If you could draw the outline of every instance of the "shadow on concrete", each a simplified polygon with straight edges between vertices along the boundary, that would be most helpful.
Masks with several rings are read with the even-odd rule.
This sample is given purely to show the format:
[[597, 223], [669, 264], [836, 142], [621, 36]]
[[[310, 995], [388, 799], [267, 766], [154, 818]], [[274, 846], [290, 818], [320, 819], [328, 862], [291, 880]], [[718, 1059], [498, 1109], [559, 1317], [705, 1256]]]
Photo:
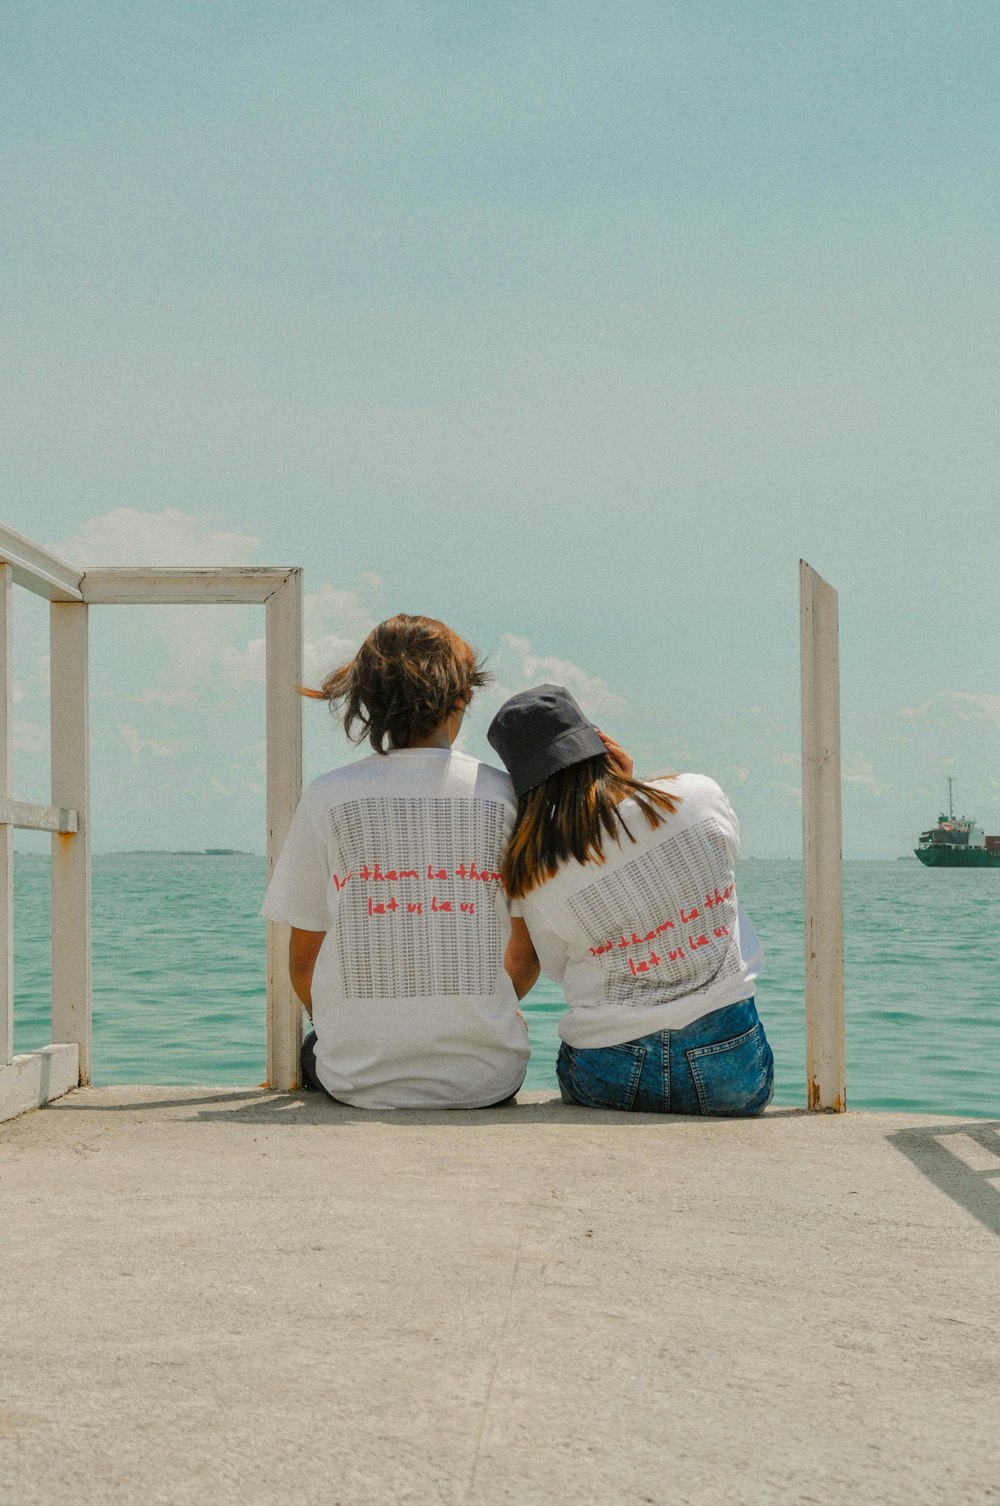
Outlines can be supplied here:
[[[541, 1102], [530, 1099], [484, 1109], [436, 1109], [384, 1110], [360, 1109], [336, 1102], [317, 1092], [280, 1093], [259, 1089], [178, 1092], [177, 1096], [88, 1102], [85, 1089], [49, 1104], [46, 1113], [135, 1113], [154, 1114], [161, 1110], [194, 1109], [188, 1120], [220, 1124], [317, 1125], [338, 1126], [379, 1122], [393, 1125], [483, 1127], [500, 1123], [515, 1128], [541, 1124], [597, 1124], [608, 1127], [625, 1127], [639, 1123], [705, 1122], [696, 1116], [642, 1114], [589, 1109], [563, 1103], [557, 1095]], [[803, 1108], [769, 1108], [758, 1120], [805, 1116], [808, 1111]]]
[[88, 1091], [103, 1091], [83, 1088], [71, 1092], [40, 1107], [47, 1113], [69, 1112], [97, 1112], [104, 1113], [150, 1111], [215, 1103], [241, 1104], [260, 1101], [269, 1090], [258, 1088], [249, 1088], [230, 1090], [195, 1090], [193, 1094], [175, 1097], [151, 1097], [138, 1100], [109, 1103], [88, 1101]]
[[[558, 1095], [544, 1101], [521, 1101], [484, 1109], [416, 1109], [391, 1111], [354, 1108], [311, 1093], [276, 1096], [232, 1110], [203, 1109], [196, 1117], [215, 1121], [299, 1125], [306, 1123], [331, 1125], [369, 1124], [375, 1121], [398, 1126], [448, 1126], [472, 1129], [501, 1124], [516, 1129], [533, 1125], [584, 1125], [626, 1128], [637, 1124], [704, 1123], [698, 1116], [667, 1115], [599, 1110], [564, 1104]], [[757, 1117], [770, 1119], [807, 1113], [804, 1109], [776, 1109]]]
[[951, 1125], [908, 1128], [891, 1133], [887, 1138], [931, 1182], [993, 1233], [1000, 1238], [1000, 1121], [975, 1120]]

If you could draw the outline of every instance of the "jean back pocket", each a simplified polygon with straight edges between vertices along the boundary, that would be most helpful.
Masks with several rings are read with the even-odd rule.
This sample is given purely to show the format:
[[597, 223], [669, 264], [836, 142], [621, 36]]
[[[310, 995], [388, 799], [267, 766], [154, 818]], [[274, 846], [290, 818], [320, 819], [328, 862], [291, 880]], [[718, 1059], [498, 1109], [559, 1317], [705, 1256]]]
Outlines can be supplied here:
[[688, 1049], [685, 1053], [695, 1085], [701, 1113], [708, 1115], [744, 1115], [758, 1113], [769, 1103], [773, 1085], [773, 1056], [759, 1020], [751, 1029], [734, 1038]]
[[631, 1042], [609, 1047], [576, 1050], [562, 1043], [557, 1062], [558, 1079], [574, 1102], [582, 1106], [601, 1109], [631, 1110], [635, 1102], [646, 1056], [646, 1048], [641, 1044]]

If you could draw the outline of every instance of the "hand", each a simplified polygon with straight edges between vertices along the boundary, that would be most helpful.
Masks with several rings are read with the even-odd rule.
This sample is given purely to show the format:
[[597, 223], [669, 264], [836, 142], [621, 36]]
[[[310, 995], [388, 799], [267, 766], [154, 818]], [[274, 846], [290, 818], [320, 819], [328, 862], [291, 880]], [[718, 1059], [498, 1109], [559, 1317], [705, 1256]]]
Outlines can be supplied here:
[[608, 754], [614, 772], [627, 778], [633, 777], [634, 764], [631, 758], [618, 742], [595, 726], [595, 730], [602, 741]]

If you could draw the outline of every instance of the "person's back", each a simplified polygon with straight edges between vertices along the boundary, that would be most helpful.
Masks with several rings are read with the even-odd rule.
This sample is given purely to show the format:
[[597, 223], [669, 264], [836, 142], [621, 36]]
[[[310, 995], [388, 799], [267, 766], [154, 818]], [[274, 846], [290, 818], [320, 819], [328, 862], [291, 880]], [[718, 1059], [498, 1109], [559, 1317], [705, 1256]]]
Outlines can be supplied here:
[[338, 1100], [364, 1108], [478, 1107], [501, 1101], [521, 1086], [528, 1056], [526, 1026], [517, 1011], [517, 992], [502, 963], [511, 927], [501, 876], [501, 858], [515, 818], [508, 775], [451, 749], [466, 703], [482, 677], [470, 649], [440, 624], [424, 618], [396, 618], [376, 629], [351, 663], [328, 678], [321, 693], [334, 704], [347, 700], [346, 726], [360, 719], [376, 753], [313, 781], [303, 796], [268, 890], [264, 913], [292, 925], [291, 974], [316, 1026], [313, 1066], [320, 1086]]
[[738, 914], [734, 868], [738, 846], [738, 825], [725, 794], [714, 781], [702, 775], [687, 773], [648, 783], [671, 794], [678, 808], [655, 828], [648, 824], [634, 801], [627, 798], [617, 807], [632, 841], [606, 841], [600, 863], [566, 863], [518, 902], [545, 972], [563, 983], [569, 1009], [560, 1024], [561, 1037], [575, 1047], [606, 1046], [657, 1030], [682, 1028], [710, 1011], [746, 999], [759, 966], [759, 946], [746, 917]]
[[762, 1112], [773, 1092], [773, 1056], [757, 1013], [752, 989], [762, 959], [752, 928], [737, 906], [734, 869], [739, 849], [739, 824], [722, 789], [708, 777], [683, 773], [640, 782], [632, 777], [632, 761], [618, 744], [593, 726], [564, 686], [541, 685], [512, 696], [495, 715], [487, 736], [511, 774], [518, 805], [514, 832], [504, 856], [504, 878], [516, 917], [511, 959], [522, 969], [539, 961], [549, 977], [562, 984], [569, 1010], [561, 1022], [557, 1075], [564, 1100], [585, 1106], [664, 1113], [740, 1115]]

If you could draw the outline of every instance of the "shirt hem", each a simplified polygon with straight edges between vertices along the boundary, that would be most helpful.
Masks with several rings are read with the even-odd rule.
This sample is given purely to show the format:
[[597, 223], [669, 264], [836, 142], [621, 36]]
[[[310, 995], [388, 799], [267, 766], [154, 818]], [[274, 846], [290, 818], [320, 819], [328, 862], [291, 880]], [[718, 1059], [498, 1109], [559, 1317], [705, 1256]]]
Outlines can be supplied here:
[[[583, 1006], [569, 1011], [560, 1022], [559, 1033], [562, 1040], [575, 1049], [598, 1049], [621, 1044], [667, 1029], [682, 1029], [716, 1010], [754, 998], [756, 975], [735, 981], [733, 986], [708, 997], [677, 1000], [658, 1005], [614, 1006]], [[583, 1017], [599, 1010], [601, 1019], [588, 1020]]]
[[506, 1088], [502, 1084], [497, 1088], [471, 1098], [464, 1097], [446, 1101], [390, 1102], [380, 1097], [378, 1101], [372, 1101], [369, 1094], [377, 1094], [379, 1090], [354, 1090], [331, 1086], [328, 1082], [321, 1063], [317, 1060], [316, 1073], [319, 1080], [330, 1095], [345, 1105], [360, 1109], [377, 1111], [475, 1109], [486, 1108], [514, 1095], [523, 1086], [528, 1062], [527, 1054]]

